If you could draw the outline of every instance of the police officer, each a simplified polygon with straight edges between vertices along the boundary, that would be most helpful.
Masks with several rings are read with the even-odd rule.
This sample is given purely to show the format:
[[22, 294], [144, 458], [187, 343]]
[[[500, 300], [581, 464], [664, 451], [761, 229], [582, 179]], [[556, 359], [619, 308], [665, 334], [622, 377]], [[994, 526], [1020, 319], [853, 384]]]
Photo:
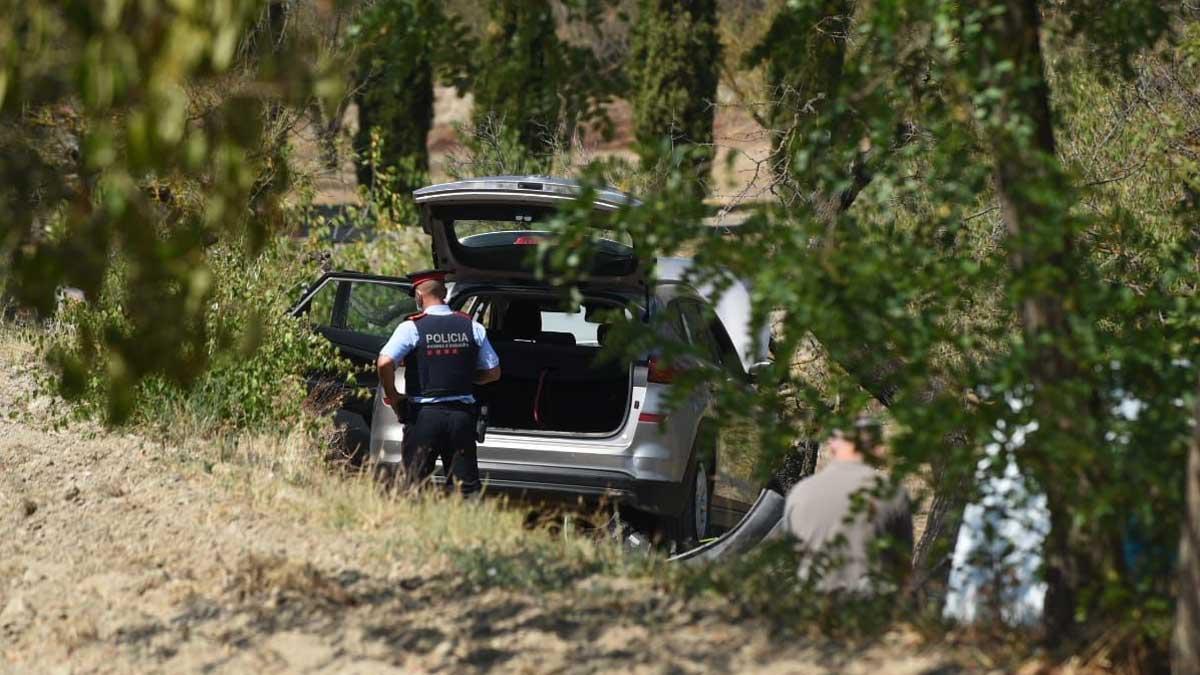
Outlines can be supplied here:
[[[407, 422], [402, 447], [402, 463], [407, 484], [414, 485], [428, 478], [438, 457], [442, 460], [449, 484], [458, 486], [465, 495], [480, 490], [476, 450], [476, 408], [472, 386], [490, 383], [500, 378], [499, 358], [488, 341], [485, 328], [465, 314], [453, 311], [444, 303], [447, 293], [443, 272], [429, 271], [409, 275], [419, 311], [400, 324], [379, 354], [377, 368], [386, 403], [394, 409], [400, 419]], [[405, 365], [406, 405], [395, 388], [395, 369], [397, 362]]]

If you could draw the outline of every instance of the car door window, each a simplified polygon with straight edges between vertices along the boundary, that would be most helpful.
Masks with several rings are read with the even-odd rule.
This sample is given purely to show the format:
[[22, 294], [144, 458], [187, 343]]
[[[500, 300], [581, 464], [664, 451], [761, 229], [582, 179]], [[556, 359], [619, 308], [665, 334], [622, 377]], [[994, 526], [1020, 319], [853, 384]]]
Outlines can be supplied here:
[[482, 296], [472, 296], [465, 301], [459, 310], [467, 314], [475, 321], [485, 326], [490, 340], [495, 329], [494, 324], [496, 312], [494, 310], [494, 303], [489, 299]]
[[681, 342], [688, 342], [689, 338], [682, 317], [682, 302], [677, 300], [671, 302], [667, 307], [664, 313], [664, 326], [667, 338]]
[[720, 351], [709, 327], [710, 321], [706, 315], [705, 308], [701, 303], [690, 300], [680, 302], [681, 313], [687, 329], [689, 342], [699, 351], [701, 356], [711, 364], [720, 366], [722, 362]]
[[721, 322], [716, 316], [709, 323], [710, 333], [718, 348], [722, 363], [727, 371], [732, 375], [738, 378], [745, 379], [747, 374], [735, 346]]
[[408, 295], [407, 285], [370, 281], [349, 280], [342, 282], [350, 284], [345, 313], [345, 328], [356, 333], [385, 338], [389, 338], [398, 325], [417, 310], [415, 299]]
[[472, 319], [490, 330], [492, 328], [494, 319], [493, 302], [485, 297], [479, 296], [473, 296], [466, 301], [461, 311], [470, 315]]
[[309, 300], [308, 307], [305, 314], [313, 325], [327, 327], [335, 325], [334, 311], [336, 304], [339, 282], [331, 280], [323, 284]]

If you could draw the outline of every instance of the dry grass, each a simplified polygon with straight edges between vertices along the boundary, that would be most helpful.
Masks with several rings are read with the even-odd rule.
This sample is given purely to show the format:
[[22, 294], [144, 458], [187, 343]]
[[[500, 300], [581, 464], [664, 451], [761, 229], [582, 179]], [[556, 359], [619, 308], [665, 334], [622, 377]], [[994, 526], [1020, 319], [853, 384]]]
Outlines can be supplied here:
[[[469, 501], [431, 490], [416, 494], [386, 490], [367, 473], [341, 470], [327, 463], [327, 447], [334, 434], [327, 421], [313, 418], [298, 420], [286, 434], [238, 433], [212, 438], [213, 422], [179, 409], [149, 436], [137, 429], [128, 437], [140, 444], [157, 445], [160, 456], [186, 475], [210, 477], [239, 502], [259, 512], [278, 515], [317, 531], [326, 530], [367, 537], [379, 558], [450, 569], [505, 584], [530, 587], [546, 584], [556, 587], [586, 574], [651, 575], [662, 559], [627, 554], [616, 541], [575, 526], [576, 519], [564, 516], [530, 527], [530, 506], [497, 498]], [[36, 427], [55, 421], [45, 415], [68, 408], [70, 404], [38, 392], [33, 373], [40, 363], [36, 329], [0, 322], [0, 360], [12, 374], [6, 398]], [[105, 486], [106, 494], [122, 495], [131, 488], [117, 480]], [[98, 430], [87, 424], [89, 435]], [[41, 405], [27, 404], [37, 398]]]
[[0, 321], [0, 362], [11, 364], [27, 364], [37, 359], [36, 334], [33, 328], [21, 324], [17, 324], [6, 321]]
[[323, 427], [298, 428], [285, 435], [240, 435], [217, 439], [187, 437], [185, 420], [172, 433], [181, 442], [167, 449], [172, 458], [190, 471], [210, 474], [237, 500], [261, 512], [274, 514], [318, 531], [327, 530], [368, 538], [379, 560], [403, 560], [411, 564], [452, 570], [482, 584], [538, 588], [559, 588], [572, 581], [591, 574], [644, 577], [653, 576], [665, 566], [663, 558], [627, 553], [618, 543], [600, 533], [576, 527], [576, 519], [566, 515], [549, 527], [529, 527], [529, 505], [511, 504], [504, 497], [467, 500], [432, 490], [412, 494], [386, 489], [367, 472], [340, 471], [325, 462], [327, 429]]

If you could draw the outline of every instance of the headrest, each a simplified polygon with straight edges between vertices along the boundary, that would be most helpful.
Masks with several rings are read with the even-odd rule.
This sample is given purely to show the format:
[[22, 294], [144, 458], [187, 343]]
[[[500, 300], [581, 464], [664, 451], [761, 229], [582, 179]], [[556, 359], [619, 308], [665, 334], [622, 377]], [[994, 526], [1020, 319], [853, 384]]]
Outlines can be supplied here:
[[611, 329], [612, 325], [605, 323], [597, 325], [597, 341], [600, 346], [604, 346], [607, 340], [608, 334]]
[[506, 312], [502, 329], [504, 336], [510, 339], [516, 339], [537, 340], [541, 331], [541, 312], [537, 303], [529, 300], [516, 299], [511, 302]]
[[576, 346], [576, 341], [575, 337], [572, 333], [566, 332], [541, 332], [537, 339], [539, 343], [543, 343], [550, 344], [568, 346]]

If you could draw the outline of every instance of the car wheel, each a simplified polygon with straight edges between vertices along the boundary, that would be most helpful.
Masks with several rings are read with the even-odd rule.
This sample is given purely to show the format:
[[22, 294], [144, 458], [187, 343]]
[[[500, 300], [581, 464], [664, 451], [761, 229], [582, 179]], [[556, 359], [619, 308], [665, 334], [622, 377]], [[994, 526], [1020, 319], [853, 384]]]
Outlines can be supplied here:
[[668, 543], [673, 544], [676, 550], [683, 550], [697, 544], [707, 536], [709, 530], [713, 481], [703, 462], [698, 462], [694, 456], [685, 477], [685, 497], [683, 511], [676, 516], [663, 518], [662, 526], [663, 533]]

